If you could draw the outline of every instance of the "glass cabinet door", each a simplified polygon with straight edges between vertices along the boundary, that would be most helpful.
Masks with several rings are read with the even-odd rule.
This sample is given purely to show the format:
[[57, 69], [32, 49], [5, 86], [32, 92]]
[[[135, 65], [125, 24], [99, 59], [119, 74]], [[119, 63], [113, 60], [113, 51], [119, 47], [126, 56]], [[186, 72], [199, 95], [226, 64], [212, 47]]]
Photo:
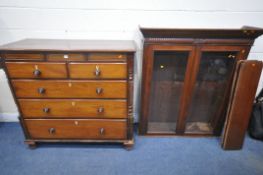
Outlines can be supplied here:
[[178, 116], [180, 105], [180, 97], [183, 91], [183, 86], [185, 78], [186, 70], [189, 59], [190, 51], [153, 51], [153, 65], [150, 94], [149, 102], [149, 112], [147, 133], [175, 133]]
[[198, 71], [196, 75], [196, 80], [192, 92], [191, 102], [187, 113], [185, 129], [185, 133], [207, 133], [212, 134], [213, 130], [211, 123], [214, 119], [220, 112], [220, 107], [224, 101], [224, 97], [227, 91], [227, 87], [232, 75], [234, 69], [236, 57], [238, 52], [227, 52], [223, 51], [218, 52], [208, 51], [203, 51], [201, 54], [199, 66]]

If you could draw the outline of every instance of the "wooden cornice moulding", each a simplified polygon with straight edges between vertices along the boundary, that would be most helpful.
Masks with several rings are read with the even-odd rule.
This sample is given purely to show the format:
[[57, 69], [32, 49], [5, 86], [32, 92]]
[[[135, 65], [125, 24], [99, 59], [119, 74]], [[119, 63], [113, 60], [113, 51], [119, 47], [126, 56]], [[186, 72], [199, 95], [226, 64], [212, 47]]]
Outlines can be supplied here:
[[245, 26], [240, 29], [188, 29], [190, 28], [186, 29], [180, 28], [182, 29], [164, 28], [139, 28], [142, 33], [146, 41], [149, 40], [157, 39], [168, 40], [179, 38], [185, 38], [183, 39], [189, 38], [194, 39], [198, 38], [217, 39], [254, 39], [263, 34], [263, 29], [254, 27]]

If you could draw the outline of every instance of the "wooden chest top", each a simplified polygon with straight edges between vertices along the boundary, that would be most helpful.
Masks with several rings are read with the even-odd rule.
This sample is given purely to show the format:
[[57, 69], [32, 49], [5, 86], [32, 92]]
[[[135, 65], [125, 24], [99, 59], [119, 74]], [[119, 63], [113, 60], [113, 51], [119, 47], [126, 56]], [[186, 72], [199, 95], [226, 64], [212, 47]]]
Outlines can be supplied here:
[[135, 44], [132, 40], [75, 40], [53, 39], [25, 39], [19, 41], [8, 44], [1, 46], [0, 47], [0, 51], [57, 51], [78, 52], [135, 52], [136, 49]]

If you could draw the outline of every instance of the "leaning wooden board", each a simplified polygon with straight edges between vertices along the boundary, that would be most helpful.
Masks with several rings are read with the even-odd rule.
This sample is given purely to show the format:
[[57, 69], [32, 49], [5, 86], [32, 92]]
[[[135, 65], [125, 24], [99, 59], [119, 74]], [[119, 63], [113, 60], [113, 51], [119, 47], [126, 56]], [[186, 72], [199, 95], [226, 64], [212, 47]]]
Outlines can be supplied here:
[[242, 148], [243, 144], [251, 113], [254, 99], [262, 69], [262, 65], [263, 65], [261, 61], [248, 60], [246, 61], [239, 61], [237, 65], [236, 71], [234, 77], [234, 82], [232, 86], [230, 101], [229, 103], [225, 127], [223, 135], [222, 144], [223, 149], [228, 150], [237, 150]]

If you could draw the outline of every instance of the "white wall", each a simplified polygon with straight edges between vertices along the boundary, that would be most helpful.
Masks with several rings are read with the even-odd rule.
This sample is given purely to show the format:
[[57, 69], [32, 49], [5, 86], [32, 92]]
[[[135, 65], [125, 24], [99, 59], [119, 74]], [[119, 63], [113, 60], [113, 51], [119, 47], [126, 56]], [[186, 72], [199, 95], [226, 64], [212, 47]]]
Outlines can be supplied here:
[[[140, 81], [142, 44], [141, 43], [141, 36], [138, 30], [138, 26], [151, 27], [192, 28], [239, 28], [244, 25], [263, 27], [263, 0], [257, 0], [198, 0], [132, 0], [63, 0], [0, 0], [0, 44], [3, 44], [25, 38], [50, 38], [95, 39], [133, 39], [137, 42], [139, 49], [137, 55], [135, 70], [136, 88], [135, 96], [136, 106], [138, 106], [138, 82]], [[4, 76], [0, 71], [0, 120], [16, 120], [17, 110], [14, 104]], [[250, 59], [263, 59], [263, 37], [257, 39], [253, 47], [249, 56]], [[259, 86], [263, 87], [263, 75]], [[136, 108], [135, 115], [138, 116], [138, 108]]]

